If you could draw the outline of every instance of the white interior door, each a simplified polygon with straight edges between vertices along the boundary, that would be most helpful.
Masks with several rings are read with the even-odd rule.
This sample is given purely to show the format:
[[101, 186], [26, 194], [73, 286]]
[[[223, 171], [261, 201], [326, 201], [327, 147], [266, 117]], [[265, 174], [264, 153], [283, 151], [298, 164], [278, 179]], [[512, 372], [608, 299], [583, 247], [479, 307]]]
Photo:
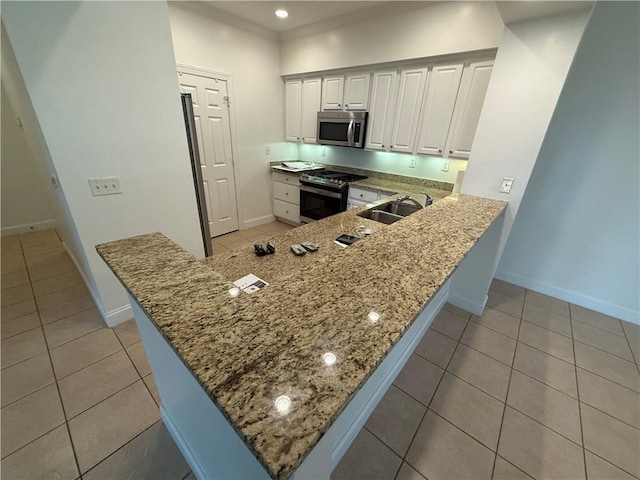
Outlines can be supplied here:
[[229, 111], [229, 102], [227, 80], [220, 78], [212, 78], [179, 72], [180, 92], [191, 94], [192, 98], [196, 129], [208, 215], [209, 226], [212, 237], [238, 230], [238, 218]]

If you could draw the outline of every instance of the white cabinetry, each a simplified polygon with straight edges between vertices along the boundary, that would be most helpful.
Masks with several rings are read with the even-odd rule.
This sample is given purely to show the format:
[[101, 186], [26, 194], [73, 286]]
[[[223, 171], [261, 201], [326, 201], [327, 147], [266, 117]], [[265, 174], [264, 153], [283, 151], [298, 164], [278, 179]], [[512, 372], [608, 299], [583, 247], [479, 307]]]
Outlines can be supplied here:
[[417, 68], [413, 69], [406, 69], [401, 72], [397, 103], [390, 150], [395, 152], [412, 153], [414, 146], [421, 105], [428, 72], [428, 68]]
[[356, 73], [347, 75], [345, 80], [344, 101], [344, 109], [349, 111], [360, 110], [365, 111], [368, 109], [368, 105], [370, 82], [371, 74], [367, 72], [365, 73]]
[[462, 78], [446, 148], [448, 156], [468, 159], [486, 93], [494, 61], [471, 62], [463, 71]]
[[305, 79], [287, 80], [285, 86], [286, 116], [286, 141], [292, 141], [310, 143], [316, 143], [316, 135], [317, 113], [320, 109], [322, 80], [319, 78], [309, 78]]
[[453, 114], [463, 69], [463, 64], [447, 65], [434, 66], [428, 77], [418, 130], [415, 153], [433, 155], [442, 155], [445, 148]]
[[347, 209], [348, 210], [354, 209], [376, 201], [380, 199], [392, 195], [396, 193], [372, 188], [363, 188], [350, 185], [348, 190]]
[[322, 110], [342, 110], [344, 83], [344, 76], [332, 76], [330, 77], [325, 77], [322, 92]]
[[274, 215], [279, 219], [287, 223], [298, 225], [300, 222], [299, 203], [299, 181], [298, 176], [272, 172], [273, 188], [273, 201]]
[[395, 101], [397, 74], [396, 70], [374, 72], [371, 91], [371, 98], [366, 139], [366, 149], [383, 150], [388, 149], [390, 143], [391, 131]]

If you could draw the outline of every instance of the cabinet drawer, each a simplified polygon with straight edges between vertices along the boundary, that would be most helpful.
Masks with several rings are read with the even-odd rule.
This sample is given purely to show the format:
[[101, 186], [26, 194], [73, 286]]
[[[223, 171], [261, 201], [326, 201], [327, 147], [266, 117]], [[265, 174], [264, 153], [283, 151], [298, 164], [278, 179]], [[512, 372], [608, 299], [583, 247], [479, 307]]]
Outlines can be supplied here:
[[294, 185], [290, 185], [278, 182], [273, 182], [273, 195], [274, 199], [276, 199], [291, 203], [299, 206], [299, 187]]
[[289, 175], [281, 173], [273, 172], [272, 175], [272, 179], [274, 182], [278, 182], [286, 184], [295, 185], [299, 185], [299, 177], [295, 175]]
[[292, 222], [299, 223], [300, 221], [299, 206], [286, 202], [276, 199], [273, 200], [274, 206], [274, 216], [288, 220]]
[[373, 191], [356, 188], [350, 186], [349, 189], [348, 197], [355, 200], [367, 203], [373, 202], [378, 199], [378, 193]]

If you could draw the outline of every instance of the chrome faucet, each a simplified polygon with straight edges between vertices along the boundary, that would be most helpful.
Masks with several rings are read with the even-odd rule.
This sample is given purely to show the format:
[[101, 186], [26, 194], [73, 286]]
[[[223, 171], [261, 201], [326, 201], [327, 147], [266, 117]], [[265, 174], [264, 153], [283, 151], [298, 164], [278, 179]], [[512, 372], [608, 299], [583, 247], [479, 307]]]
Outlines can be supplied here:
[[402, 195], [395, 200], [396, 203], [399, 204], [405, 201], [409, 201], [416, 205], [416, 207], [420, 208], [420, 209], [424, 207], [416, 200], [410, 196], [408, 195]]
[[433, 204], [433, 199], [428, 193], [424, 192], [423, 193], [425, 196], [425, 207], [429, 205]]

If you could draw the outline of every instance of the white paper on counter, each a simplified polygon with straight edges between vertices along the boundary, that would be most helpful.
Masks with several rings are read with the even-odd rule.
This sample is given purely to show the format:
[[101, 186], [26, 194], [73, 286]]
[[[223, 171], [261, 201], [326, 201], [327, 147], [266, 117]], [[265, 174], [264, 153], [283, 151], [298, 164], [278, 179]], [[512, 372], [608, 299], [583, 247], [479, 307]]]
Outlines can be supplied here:
[[232, 283], [243, 291], [247, 293], [252, 293], [259, 290], [269, 284], [252, 273]]

